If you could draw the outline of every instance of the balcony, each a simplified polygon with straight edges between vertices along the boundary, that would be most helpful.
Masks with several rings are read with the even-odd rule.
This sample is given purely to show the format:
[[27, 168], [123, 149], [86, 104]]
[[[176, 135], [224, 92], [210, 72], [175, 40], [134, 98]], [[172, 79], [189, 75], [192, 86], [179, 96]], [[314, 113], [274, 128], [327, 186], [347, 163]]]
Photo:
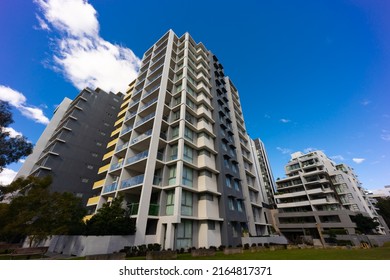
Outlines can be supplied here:
[[94, 196], [96, 197], [92, 197], [88, 199], [87, 206], [97, 205], [97, 204], [99, 200], [100, 196]]
[[111, 184], [104, 187], [103, 190], [103, 194], [116, 191], [117, 189], [117, 182], [115, 182]]
[[146, 108], [153, 104], [154, 103], [158, 100], [158, 97], [157, 97], [153, 99], [142, 106], [141, 106], [139, 110], [141, 111]]
[[115, 163], [111, 164], [109, 171], [111, 171], [115, 170], [119, 168], [123, 165], [123, 162], [117, 162], [119, 163]]
[[155, 116], [155, 112], [154, 112], [150, 114], [145, 117], [142, 118], [135, 123], [135, 127], [138, 126], [139, 126], [144, 123], [151, 119]]
[[127, 148], [129, 143], [127, 142], [123, 144], [116, 147], [115, 151], [117, 152], [123, 149]]
[[130, 127], [126, 127], [122, 130], [120, 135], [122, 136], [123, 135], [132, 130], [133, 128], [131, 125]]
[[149, 130], [143, 134], [135, 138], [131, 141], [131, 144], [134, 144], [146, 138], [152, 134], [152, 129]]
[[148, 150], [147, 150], [145, 151], [144, 151], [138, 154], [127, 159], [126, 164], [127, 165], [128, 165], [135, 162], [145, 158], [148, 156]]
[[[129, 214], [132, 215], [138, 215], [139, 205], [139, 203], [129, 203], [127, 206], [129, 210]], [[150, 204], [149, 207], [148, 215], [153, 216], [158, 216], [159, 214], [159, 205], [157, 204]]]
[[125, 180], [121, 183], [120, 189], [125, 189], [130, 188], [134, 186], [142, 184], [144, 180], [144, 174], [140, 174], [142, 175], [135, 176]]

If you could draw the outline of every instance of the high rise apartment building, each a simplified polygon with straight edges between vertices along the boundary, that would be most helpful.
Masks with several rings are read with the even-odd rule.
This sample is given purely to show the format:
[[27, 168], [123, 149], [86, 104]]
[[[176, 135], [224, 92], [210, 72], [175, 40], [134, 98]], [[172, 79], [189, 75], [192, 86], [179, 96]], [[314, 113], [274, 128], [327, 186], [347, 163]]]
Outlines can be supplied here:
[[160, 243], [164, 249], [173, 249], [242, 244], [241, 238], [244, 232], [256, 236], [268, 234], [268, 225], [262, 203], [269, 200], [262, 193], [255, 163], [257, 158], [253, 144], [246, 131], [238, 92], [231, 80], [224, 73], [223, 68], [216, 56], [206, 49], [202, 43], [196, 43], [187, 32], [179, 38], [173, 31], [169, 31], [150, 48], [145, 52], [137, 79], [131, 84], [123, 102], [107, 152], [104, 158], [105, 162], [99, 172], [105, 175], [105, 179], [95, 182], [94, 189], [101, 194], [90, 199], [87, 205], [95, 211], [117, 196], [122, 195], [131, 215], [136, 221], [136, 229], [134, 245], [154, 243]]
[[31, 176], [37, 176], [41, 177], [50, 175], [53, 181], [49, 189], [54, 192], [69, 192], [81, 197], [85, 206], [88, 199], [94, 193], [91, 187], [93, 183], [99, 179], [97, 172], [115, 120], [117, 115], [122, 97], [113, 93], [107, 93], [99, 89], [94, 90], [87, 88], [81, 91], [73, 101], [66, 97], [56, 110], [52, 119], [45, 129], [35, 146], [33, 152], [27, 159], [17, 174], [15, 178]]
[[[278, 210], [277, 217], [277, 226], [281, 232], [292, 240], [298, 236], [304, 236], [308, 235], [317, 238], [321, 237], [321, 232], [331, 229], [344, 229], [349, 234], [355, 234], [356, 225], [353, 221], [353, 217], [359, 213], [371, 218], [378, 220], [378, 215], [373, 207], [353, 170], [345, 164], [336, 164], [331, 160], [321, 151], [314, 151], [306, 154], [299, 152], [293, 154], [289, 163], [285, 166], [285, 170], [287, 177], [276, 181], [277, 187], [277, 192], [275, 196]], [[383, 226], [377, 228], [377, 233], [383, 233]]]

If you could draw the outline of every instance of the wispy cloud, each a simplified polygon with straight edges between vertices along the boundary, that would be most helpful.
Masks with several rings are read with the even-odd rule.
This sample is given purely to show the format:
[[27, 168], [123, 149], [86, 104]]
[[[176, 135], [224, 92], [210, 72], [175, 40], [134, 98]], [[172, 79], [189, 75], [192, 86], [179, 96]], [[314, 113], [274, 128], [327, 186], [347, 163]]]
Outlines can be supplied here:
[[363, 158], [354, 158], [352, 159], [355, 163], [360, 164], [364, 161], [366, 160]]
[[383, 129], [382, 130], [381, 139], [385, 141], [390, 141], [390, 131]]
[[366, 106], [370, 104], [372, 102], [369, 100], [365, 99], [360, 102], [362, 104], [360, 105]]
[[17, 173], [17, 172], [11, 169], [7, 168], [3, 168], [3, 170], [0, 174], [0, 185], [8, 185], [12, 182], [15, 177]]
[[21, 112], [21, 114], [28, 118], [33, 120], [38, 123], [47, 124], [49, 123], [49, 119], [45, 116], [42, 110], [36, 107], [26, 104], [27, 99], [23, 94], [11, 88], [6, 86], [0, 85], [0, 100], [7, 102], [13, 106]]
[[288, 123], [292, 121], [291, 120], [283, 118], [279, 120], [281, 121], [280, 122], [284, 123]]
[[330, 160], [331, 159], [335, 161], [337, 160], [338, 161], [343, 161], [346, 159], [341, 155], [337, 155], [333, 156], [330, 156]]
[[36, 17], [38, 21], [39, 26], [34, 26], [35, 29], [39, 30], [43, 30], [50, 31], [50, 29], [47, 23], [38, 15], [36, 15]]
[[[42, 14], [41, 18], [51, 31], [55, 30], [57, 36], [54, 40], [55, 44], [53, 59], [55, 66], [53, 69], [63, 74], [76, 88], [81, 89], [85, 87], [89, 87], [93, 88], [99, 87], [107, 91], [124, 91], [129, 83], [136, 77], [140, 63], [140, 59], [135, 55], [131, 49], [105, 41], [99, 34], [99, 23], [97, 17], [97, 13], [93, 6], [85, 0], [34, 0]], [[39, 25], [45, 27], [44, 23]]]
[[282, 153], [283, 154], [291, 154], [292, 152], [292, 150], [287, 148], [277, 147], [276, 149]]
[[271, 116], [267, 114], [266, 115], [265, 113], [264, 118], [269, 119], [271, 118]]

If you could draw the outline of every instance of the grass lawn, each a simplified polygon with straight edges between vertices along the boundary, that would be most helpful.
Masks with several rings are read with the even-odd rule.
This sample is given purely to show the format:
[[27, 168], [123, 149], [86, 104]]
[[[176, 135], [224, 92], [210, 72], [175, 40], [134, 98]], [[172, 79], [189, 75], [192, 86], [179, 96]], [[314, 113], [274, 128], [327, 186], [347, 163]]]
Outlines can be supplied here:
[[178, 254], [177, 260], [191, 260], [195, 259], [204, 260], [273, 260], [390, 260], [390, 246], [386, 247], [382, 247], [367, 249], [303, 249], [281, 250], [272, 251], [254, 252], [244, 251], [244, 254], [225, 255], [221, 252], [216, 252], [215, 257], [198, 257], [194, 258], [189, 254]]

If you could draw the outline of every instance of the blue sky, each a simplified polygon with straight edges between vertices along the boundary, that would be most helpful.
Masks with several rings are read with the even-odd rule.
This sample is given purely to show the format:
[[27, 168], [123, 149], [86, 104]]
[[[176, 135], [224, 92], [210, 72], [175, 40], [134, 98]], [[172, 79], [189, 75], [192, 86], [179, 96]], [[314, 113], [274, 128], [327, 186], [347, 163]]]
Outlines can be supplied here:
[[[239, 91], [248, 132], [252, 138], [261, 138], [266, 146], [275, 177], [284, 177], [284, 166], [290, 158], [290, 152], [321, 149], [338, 163], [344, 162], [354, 168], [365, 188], [377, 189], [390, 184], [390, 47], [390, 2], [377, 0], [297, 1], [175, 1], [75, 0], [69, 1], [47, 0], [1, 0], [0, 5], [0, 99], [11, 102], [15, 121], [12, 125], [12, 132], [22, 134], [35, 144], [55, 107], [65, 97], [74, 98], [85, 85], [114, 91], [123, 90], [135, 76], [142, 54], [170, 28], [179, 36], [188, 31], [196, 41], [200, 41], [217, 56]], [[10, 179], [20, 167], [19, 163], [10, 165], [0, 175], [0, 181]]]

